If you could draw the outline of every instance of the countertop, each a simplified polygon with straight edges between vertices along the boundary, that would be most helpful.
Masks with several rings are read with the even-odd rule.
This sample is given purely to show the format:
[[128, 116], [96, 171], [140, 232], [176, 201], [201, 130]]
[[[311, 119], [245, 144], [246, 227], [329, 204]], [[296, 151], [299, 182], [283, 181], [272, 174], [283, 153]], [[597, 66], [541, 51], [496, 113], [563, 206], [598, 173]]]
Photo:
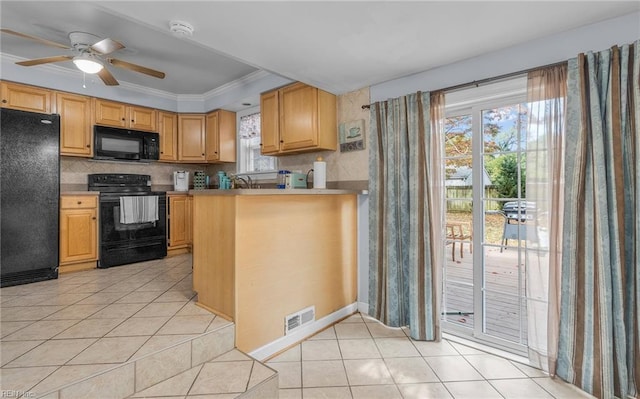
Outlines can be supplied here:
[[356, 194], [368, 194], [367, 190], [335, 189], [230, 189], [228, 190], [212, 189], [206, 190], [190, 190], [189, 195], [219, 195], [223, 196], [246, 195], [333, 195]]
[[60, 195], [67, 196], [95, 196], [99, 195], [99, 192], [95, 191], [89, 191], [83, 190], [85, 191], [76, 190], [78, 191], [62, 191], [61, 190]]

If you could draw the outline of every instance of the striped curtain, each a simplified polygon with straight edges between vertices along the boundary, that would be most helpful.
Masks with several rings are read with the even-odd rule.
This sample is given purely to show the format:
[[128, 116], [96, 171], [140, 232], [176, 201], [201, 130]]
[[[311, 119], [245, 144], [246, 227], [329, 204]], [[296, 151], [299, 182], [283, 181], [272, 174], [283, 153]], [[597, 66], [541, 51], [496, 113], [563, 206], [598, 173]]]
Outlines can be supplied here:
[[370, 262], [369, 283], [369, 314], [392, 327], [409, 326], [412, 338], [418, 340], [438, 340], [440, 336], [440, 309], [439, 268], [442, 256], [442, 211], [441, 124], [431, 121], [442, 121], [444, 94], [417, 93], [371, 105], [369, 205]]
[[640, 133], [640, 40], [631, 45], [625, 45], [597, 53], [580, 54], [576, 59], [569, 60], [568, 72], [567, 119], [565, 167], [564, 249], [562, 259], [560, 323], [557, 370], [557, 375], [599, 398], [638, 397], [638, 384], [640, 380], [640, 320], [638, 315], [640, 300]]

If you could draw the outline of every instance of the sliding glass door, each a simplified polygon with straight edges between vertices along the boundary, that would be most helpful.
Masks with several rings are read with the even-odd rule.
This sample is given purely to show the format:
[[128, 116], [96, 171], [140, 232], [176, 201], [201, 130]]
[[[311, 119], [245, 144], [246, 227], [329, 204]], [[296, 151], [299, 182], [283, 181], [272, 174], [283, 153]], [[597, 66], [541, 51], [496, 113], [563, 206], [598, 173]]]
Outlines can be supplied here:
[[445, 129], [445, 216], [446, 242], [443, 270], [443, 323], [444, 331], [517, 353], [525, 354], [527, 342], [526, 271], [525, 251], [528, 242], [536, 239], [530, 230], [528, 222], [533, 216], [534, 205], [526, 198], [526, 138], [527, 110], [523, 93], [506, 96], [494, 95], [488, 99], [467, 102], [462, 106], [448, 108]]

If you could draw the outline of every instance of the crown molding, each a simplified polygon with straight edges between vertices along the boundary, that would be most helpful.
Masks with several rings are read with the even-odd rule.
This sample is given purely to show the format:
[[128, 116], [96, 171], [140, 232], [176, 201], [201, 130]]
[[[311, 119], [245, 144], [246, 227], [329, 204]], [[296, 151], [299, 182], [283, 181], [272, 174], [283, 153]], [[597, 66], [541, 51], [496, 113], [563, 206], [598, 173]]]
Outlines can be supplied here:
[[200, 101], [205, 102], [214, 99], [219, 96], [229, 93], [231, 93], [241, 88], [246, 87], [248, 84], [273, 75], [263, 70], [258, 70], [236, 80], [223, 85], [200, 95], [196, 94], [195, 95], [189, 94], [177, 94], [177, 102], [185, 101], [186, 102], [196, 102]]

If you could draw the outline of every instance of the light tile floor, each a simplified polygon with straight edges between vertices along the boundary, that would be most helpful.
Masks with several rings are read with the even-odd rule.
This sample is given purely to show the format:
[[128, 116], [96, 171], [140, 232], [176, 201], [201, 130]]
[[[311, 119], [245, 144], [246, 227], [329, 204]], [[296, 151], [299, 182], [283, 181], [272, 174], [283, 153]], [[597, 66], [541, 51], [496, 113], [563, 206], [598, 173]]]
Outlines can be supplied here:
[[[0, 388], [6, 397], [14, 391], [41, 393], [190, 338], [229, 323], [194, 305], [191, 278], [191, 256], [182, 256], [101, 270], [94, 270], [62, 275], [60, 279], [0, 289]], [[403, 329], [389, 328], [370, 318], [356, 314], [301, 343], [267, 362], [267, 366], [279, 372], [280, 398], [405, 398], [586, 398], [590, 396], [561, 381], [549, 379], [539, 370], [446, 340], [439, 343], [410, 341]], [[270, 378], [274, 372], [235, 350], [211, 362], [200, 365], [134, 395], [138, 397], [188, 398], [237, 397], [243, 388], [252, 387], [257, 380]], [[217, 371], [228, 372], [237, 371], [221, 380], [208, 377]], [[275, 395], [263, 394], [252, 397], [270, 397]]]
[[105, 269], [98, 269], [61, 275], [58, 279], [0, 289], [0, 388], [3, 396], [13, 397], [16, 392], [42, 393], [97, 373], [232, 323], [195, 305], [192, 287], [191, 255], [182, 255], [174, 257]]
[[437, 343], [414, 341], [408, 338], [406, 329], [390, 328], [365, 315], [356, 314], [267, 361], [266, 365], [278, 371], [280, 384], [280, 398], [346, 398], [363, 399], [456, 398], [486, 398], [525, 399], [543, 398], [572, 399], [593, 397], [566, 383], [548, 378], [541, 370], [456, 343], [445, 340]]

